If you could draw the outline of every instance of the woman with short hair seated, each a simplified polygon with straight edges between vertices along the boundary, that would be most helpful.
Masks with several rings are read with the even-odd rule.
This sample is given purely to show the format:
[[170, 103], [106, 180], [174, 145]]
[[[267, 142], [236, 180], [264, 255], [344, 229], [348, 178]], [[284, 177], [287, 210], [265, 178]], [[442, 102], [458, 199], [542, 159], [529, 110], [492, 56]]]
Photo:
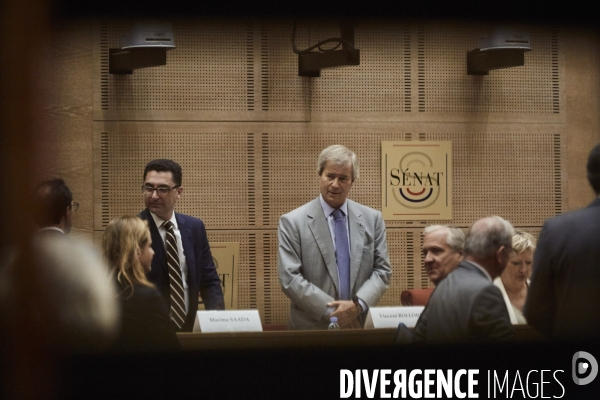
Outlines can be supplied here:
[[535, 240], [529, 233], [515, 229], [512, 239], [512, 251], [506, 267], [501, 276], [494, 280], [494, 284], [500, 288], [507, 306], [508, 313], [512, 324], [527, 324], [526, 320], [522, 312], [526, 301], [533, 260], [533, 255], [535, 248]]
[[135, 217], [124, 216], [111, 221], [106, 228], [102, 240], [102, 247], [104, 255], [107, 260], [116, 285], [122, 313], [121, 317], [122, 325], [121, 333], [117, 342], [116, 349], [129, 351], [170, 350], [180, 350], [181, 348], [171, 321], [166, 303], [156, 288], [146, 278], [145, 274], [150, 271], [154, 251], [151, 246], [152, 242], [147, 222]]

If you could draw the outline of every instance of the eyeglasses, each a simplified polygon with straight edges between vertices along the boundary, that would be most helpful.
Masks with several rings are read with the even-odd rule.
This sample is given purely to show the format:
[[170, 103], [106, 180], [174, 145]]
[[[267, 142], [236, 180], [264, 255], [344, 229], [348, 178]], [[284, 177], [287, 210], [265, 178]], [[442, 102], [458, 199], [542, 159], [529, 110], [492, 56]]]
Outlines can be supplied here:
[[75, 212], [77, 211], [79, 207], [79, 203], [73, 201], [70, 206], [73, 211]]
[[143, 194], [151, 196], [155, 190], [159, 196], [166, 196], [170, 191], [179, 187], [179, 185], [176, 185], [172, 187], [165, 186], [155, 187], [147, 185], [143, 185], [142, 188]]

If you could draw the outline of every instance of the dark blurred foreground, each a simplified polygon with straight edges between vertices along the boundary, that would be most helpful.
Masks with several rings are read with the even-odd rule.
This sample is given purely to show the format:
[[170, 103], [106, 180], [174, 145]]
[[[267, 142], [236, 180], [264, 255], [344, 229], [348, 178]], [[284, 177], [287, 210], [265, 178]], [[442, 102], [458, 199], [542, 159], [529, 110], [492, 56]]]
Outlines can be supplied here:
[[[538, 397], [558, 398], [597, 399], [600, 392], [600, 376], [586, 386], [577, 386], [572, 379], [572, 363], [575, 352], [585, 351], [600, 359], [600, 347], [597, 342], [552, 342], [538, 341], [499, 346], [413, 346], [353, 346], [335, 347], [309, 346], [290, 348], [189, 351], [179, 354], [116, 354], [55, 356], [50, 363], [56, 381], [43, 394], [43, 398], [70, 399], [86, 399], [141, 398], [145, 399], [274, 398], [281, 399], [304, 398], [327, 399], [340, 398], [340, 370], [366, 369], [371, 377], [374, 370], [389, 369], [393, 372], [405, 368], [408, 374], [417, 369], [453, 370], [454, 374], [461, 369], [478, 369], [476, 391], [480, 398], [507, 398], [511, 389], [514, 398], [531, 398], [538, 391]], [[0, 398], [21, 398], [20, 393], [14, 393], [14, 382], [3, 380]], [[503, 390], [496, 384], [496, 396], [487, 393], [495, 387], [488, 384], [488, 373], [493, 382], [494, 374], [501, 380], [507, 378]], [[3, 365], [2, 377], [7, 378], [7, 365]], [[368, 398], [363, 385], [360, 398]], [[380, 397], [380, 386], [378, 382], [375, 399]], [[393, 392], [393, 379], [386, 391]]]

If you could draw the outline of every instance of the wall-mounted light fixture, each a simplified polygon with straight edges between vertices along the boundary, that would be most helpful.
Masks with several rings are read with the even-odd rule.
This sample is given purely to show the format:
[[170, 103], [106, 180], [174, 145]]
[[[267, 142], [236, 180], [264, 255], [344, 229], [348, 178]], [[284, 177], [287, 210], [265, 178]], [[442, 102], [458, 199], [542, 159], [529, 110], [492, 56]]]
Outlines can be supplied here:
[[531, 50], [529, 33], [522, 28], [506, 27], [494, 29], [489, 36], [481, 37], [478, 41], [478, 48], [467, 52], [467, 75], [488, 75], [490, 70], [514, 67], [524, 65], [524, 53]]
[[[321, 69], [338, 67], [350, 65], [360, 65], [360, 51], [354, 47], [354, 33], [355, 23], [348, 21], [341, 21], [340, 26], [341, 34], [339, 38], [332, 38], [324, 40], [306, 49], [302, 50], [297, 49], [295, 41], [297, 23], [294, 24], [292, 35], [292, 44], [294, 53], [298, 54], [298, 76], [321, 77]], [[333, 42], [332, 48], [326, 48], [322, 46]]]
[[135, 24], [129, 34], [122, 37], [120, 43], [121, 47], [117, 49], [109, 49], [109, 74], [132, 74], [135, 69], [166, 65], [166, 51], [176, 48], [173, 33], [172, 24], [167, 22], [153, 22], [140, 22]]

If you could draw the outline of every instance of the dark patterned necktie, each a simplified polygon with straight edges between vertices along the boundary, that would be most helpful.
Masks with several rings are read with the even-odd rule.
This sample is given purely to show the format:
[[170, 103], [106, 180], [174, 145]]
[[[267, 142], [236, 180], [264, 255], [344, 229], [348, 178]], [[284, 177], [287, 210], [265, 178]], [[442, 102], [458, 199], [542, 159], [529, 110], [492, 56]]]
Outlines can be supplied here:
[[334, 219], [334, 227], [336, 251], [336, 255], [340, 285], [340, 300], [350, 300], [350, 257], [348, 237], [347, 224], [343, 211], [337, 209], [332, 212]]
[[182, 327], [185, 321], [186, 314], [185, 309], [184, 292], [180, 265], [176, 238], [174, 232], [174, 227], [173, 223], [169, 221], [165, 221], [162, 225], [166, 231], [166, 236], [165, 245], [167, 256], [167, 262], [169, 271], [170, 293], [170, 305], [171, 317], [178, 328]]

